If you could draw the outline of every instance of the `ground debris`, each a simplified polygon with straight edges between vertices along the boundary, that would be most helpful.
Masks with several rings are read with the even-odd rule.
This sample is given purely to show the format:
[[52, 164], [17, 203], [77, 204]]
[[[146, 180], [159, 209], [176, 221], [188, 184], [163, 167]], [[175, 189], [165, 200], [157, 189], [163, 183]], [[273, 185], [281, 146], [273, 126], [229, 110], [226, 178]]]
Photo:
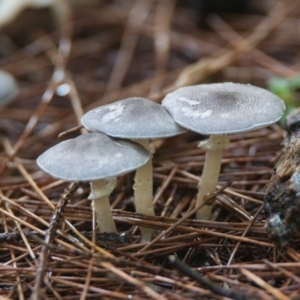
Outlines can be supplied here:
[[[272, 179], [274, 184], [264, 207], [269, 217], [272, 213], [288, 223], [282, 227], [292, 235], [282, 240], [289, 241], [283, 252], [269, 237], [266, 228], [266, 216], [263, 211], [264, 194], [278, 155], [282, 149], [284, 130], [277, 125], [249, 132], [229, 136], [230, 146], [224, 153], [218, 191], [214, 196], [212, 220], [196, 221], [193, 214], [199, 178], [204, 164], [204, 150], [196, 147], [205, 137], [189, 132], [177, 137], [155, 142], [156, 151], [153, 160], [155, 217], [147, 217], [135, 213], [132, 187], [134, 174], [121, 175], [110, 199], [118, 234], [95, 233], [88, 183], [80, 183], [69, 193], [66, 189], [65, 201], [60, 201], [63, 192], [70, 183], [49, 177], [37, 167], [36, 158], [51, 146], [80, 134], [79, 120], [82, 113], [101, 105], [134, 96], [149, 98], [159, 103], [166, 94], [181, 85], [216, 82], [237, 82], [266, 87], [268, 80], [275, 76], [292, 78], [299, 73], [299, 41], [297, 32], [300, 9], [297, 1], [249, 1], [242, 14], [234, 12], [224, 14], [207, 12], [205, 19], [199, 22], [199, 14], [192, 9], [188, 1], [163, 0], [90, 1], [86, 0], [73, 7], [73, 17], [67, 9], [67, 19], [54, 18], [50, 9], [26, 9], [11, 23], [0, 29], [0, 67], [13, 75], [19, 83], [20, 91], [18, 98], [9, 105], [0, 109], [0, 294], [3, 299], [142, 299], [224, 299], [208, 286], [181, 273], [168, 259], [171, 254], [191, 269], [197, 271], [219, 291], [231, 291], [227, 298], [241, 294], [250, 299], [298, 299], [300, 292], [300, 266], [299, 261], [300, 239], [296, 229], [298, 225], [295, 215], [298, 211], [297, 178], [292, 176], [298, 170], [294, 164], [281, 163]], [[141, 243], [139, 226], [155, 229], [157, 239], [149, 243]], [[298, 163], [297, 151], [289, 151], [290, 160]], [[278, 196], [286, 201], [273, 201], [274, 195]], [[297, 138], [287, 143], [297, 146]], [[33, 296], [34, 286], [38, 292]], [[58, 138], [60, 132], [66, 133]]]

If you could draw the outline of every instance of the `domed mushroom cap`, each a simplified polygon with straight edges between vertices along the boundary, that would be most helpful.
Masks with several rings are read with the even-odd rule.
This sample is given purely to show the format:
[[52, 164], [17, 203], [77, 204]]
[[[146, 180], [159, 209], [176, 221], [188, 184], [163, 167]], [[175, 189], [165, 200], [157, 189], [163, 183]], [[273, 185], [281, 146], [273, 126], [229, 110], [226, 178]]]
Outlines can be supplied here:
[[264, 127], [274, 123], [279, 120], [283, 113], [285, 108], [284, 102], [275, 95], [264, 89], [250, 85], [234, 83], [219, 83], [215, 84], [206, 84], [184, 87], [168, 94], [164, 99], [162, 104], [178, 124], [193, 131], [203, 134], [209, 135], [213, 134], [217, 135], [249, 131], [258, 128]]
[[82, 124], [89, 130], [93, 132], [103, 132], [110, 136], [129, 139], [145, 139], [169, 137], [177, 135], [186, 132], [186, 130], [177, 125], [166, 110], [160, 105], [144, 98], [132, 97], [99, 107], [88, 112], [81, 119]]
[[15, 79], [11, 74], [2, 70], [0, 70], [0, 106], [3, 106], [9, 103], [16, 98], [19, 92], [19, 88]]
[[150, 157], [150, 153], [141, 146], [135, 143], [119, 140], [115, 140], [101, 133], [92, 133], [82, 135], [76, 138], [67, 140], [60, 143], [49, 149], [37, 158], [37, 163], [40, 168], [54, 177], [70, 181], [90, 181], [113, 177], [127, 173], [138, 168], [146, 163]]

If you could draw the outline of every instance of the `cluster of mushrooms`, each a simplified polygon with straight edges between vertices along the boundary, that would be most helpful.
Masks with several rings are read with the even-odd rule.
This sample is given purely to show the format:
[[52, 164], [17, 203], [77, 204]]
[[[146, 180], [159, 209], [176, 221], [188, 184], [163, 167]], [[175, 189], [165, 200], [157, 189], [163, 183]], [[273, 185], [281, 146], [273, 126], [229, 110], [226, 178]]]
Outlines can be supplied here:
[[[136, 212], [145, 215], [154, 216], [153, 193], [152, 157], [155, 153], [148, 140], [175, 136], [190, 130], [200, 134], [210, 136], [208, 140], [200, 142], [199, 146], [206, 148], [205, 164], [198, 188], [197, 205], [203, 204], [206, 195], [215, 192], [220, 171], [223, 150], [229, 146], [227, 135], [239, 132], [244, 132], [270, 125], [278, 121], [284, 112], [285, 106], [281, 99], [264, 89], [250, 85], [231, 83], [218, 83], [216, 84], [205, 84], [183, 87], [167, 95], [163, 100], [161, 105], [144, 98], [134, 97], [99, 107], [88, 112], [81, 119], [82, 124], [91, 132], [62, 142], [51, 148], [38, 157], [37, 162], [42, 169], [54, 177], [70, 181], [87, 181], [91, 183], [91, 193], [89, 199], [93, 200], [98, 225], [101, 232], [117, 232], [109, 204], [109, 196], [116, 185], [116, 177], [127, 173], [136, 170], [134, 189]], [[211, 214], [211, 206], [204, 206], [197, 212], [197, 219], [208, 219]], [[142, 241], [149, 241], [153, 232], [150, 228], [141, 228]]]

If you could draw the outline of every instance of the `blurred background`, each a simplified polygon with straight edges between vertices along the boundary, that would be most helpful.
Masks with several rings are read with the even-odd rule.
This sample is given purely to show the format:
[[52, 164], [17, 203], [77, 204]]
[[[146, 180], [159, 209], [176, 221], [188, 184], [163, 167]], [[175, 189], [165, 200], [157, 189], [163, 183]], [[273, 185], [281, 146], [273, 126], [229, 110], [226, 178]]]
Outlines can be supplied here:
[[[159, 102], [167, 92], [183, 85], [205, 82], [216, 82], [229, 81], [252, 84], [268, 88], [281, 96], [292, 106], [297, 105], [298, 72], [299, 66], [299, 21], [300, 5], [291, 1], [262, 0], [212, 1], [200, 0], [180, 1], [170, 0], [158, 1], [150, 0], [130, 1], [72, 0], [68, 1], [48, 0], [12, 1], [0, 0], [0, 68], [12, 74], [16, 79], [20, 88], [20, 92], [16, 100], [0, 110], [1, 127], [6, 126], [10, 137], [17, 139], [20, 135], [24, 126], [38, 106], [56, 68], [61, 68], [72, 82], [68, 84], [67, 90], [55, 92], [47, 107], [47, 112], [40, 115], [40, 120], [33, 129], [43, 136], [41, 130], [50, 123], [58, 126], [48, 132], [47, 136], [55, 136], [59, 131], [63, 131], [76, 125], [68, 97], [76, 97], [85, 111], [97, 106], [130, 96], [145, 96]], [[63, 53], [57, 48], [59, 43], [68, 50]], [[58, 125], [57, 120], [68, 120]], [[65, 40], [70, 42], [67, 46], [63, 44]], [[77, 119], [81, 113], [78, 107]]]
[[[91, 239], [92, 226], [88, 184], [83, 182], [63, 211], [64, 218], [73, 224], [75, 229], [70, 229], [63, 220], [59, 225], [62, 231], [77, 238], [62, 241], [55, 240], [47, 258], [41, 262], [40, 250], [52, 211], [47, 200], [56, 206], [63, 190], [69, 184], [44, 174], [36, 165], [36, 158], [47, 149], [63, 140], [80, 134], [79, 121], [82, 114], [95, 107], [133, 96], [143, 96], [159, 103], [168, 92], [187, 85], [230, 81], [260, 86], [277, 94], [285, 101], [288, 111], [299, 106], [300, 70], [300, 3], [296, 0], [67, 0], [0, 0], [0, 185], [0, 299], [28, 299], [34, 290], [33, 300], [41, 299], [36, 291], [42, 292], [43, 299], [83, 299], [87, 298], [108, 299], [150, 299], [158, 295], [164, 299], [225, 299], [187, 277], [183, 277], [168, 263], [168, 254], [175, 255], [191, 266], [197, 268], [219, 285], [250, 296], [242, 299], [299, 299], [299, 264], [300, 239], [297, 233], [285, 253], [278, 249], [269, 241], [265, 228], [265, 216], [262, 210], [265, 187], [270, 178], [284, 138], [284, 130], [277, 125], [247, 133], [230, 136], [231, 146], [225, 152], [219, 184], [233, 183], [216, 200], [212, 221], [205, 222], [189, 220], [143, 253], [138, 253], [144, 245], [139, 244], [138, 226], [145, 225], [160, 231], [167, 229], [187, 212], [194, 208], [198, 180], [204, 163], [204, 150], [196, 147], [203, 137], [191, 132], [172, 139], [155, 141], [156, 154], [154, 158], [154, 197], [156, 217], [150, 220], [135, 214], [132, 192], [133, 174], [122, 176], [111, 198], [113, 212], [119, 232], [126, 232], [124, 236], [96, 236], [97, 245], [119, 258], [110, 261], [121, 273], [113, 275], [112, 267], [101, 265], [101, 258], [90, 259], [93, 247], [78, 238], [77, 230]], [[23, 229], [25, 235], [39, 230], [40, 241], [19, 236]], [[275, 269], [274, 263], [286, 269], [289, 273]], [[275, 271], [266, 263], [266, 259], [272, 262]], [[37, 265], [45, 267], [49, 263], [48, 273]], [[148, 287], [158, 293], [149, 295]], [[51, 282], [43, 278], [51, 275]]]

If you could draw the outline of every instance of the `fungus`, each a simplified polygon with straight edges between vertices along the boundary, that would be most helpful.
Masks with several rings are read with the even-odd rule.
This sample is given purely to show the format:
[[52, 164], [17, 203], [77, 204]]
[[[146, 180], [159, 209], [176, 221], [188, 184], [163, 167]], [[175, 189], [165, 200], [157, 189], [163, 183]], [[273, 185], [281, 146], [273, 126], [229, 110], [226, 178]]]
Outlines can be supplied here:
[[0, 2], [0, 27], [2, 27], [10, 22], [16, 18], [25, 8], [29, 7], [38, 8], [42, 8], [52, 6], [59, 2], [56, 0], [3, 0], [1, 1]]
[[[136, 97], [132, 97], [99, 107], [88, 112], [81, 119], [82, 124], [89, 130], [93, 132], [102, 132], [108, 135], [116, 138], [131, 139], [136, 141], [153, 154], [155, 150], [150, 146], [149, 139], [164, 138], [174, 136], [186, 132], [186, 130], [182, 128], [174, 122], [172, 118], [162, 106], [147, 99]], [[134, 188], [136, 212], [142, 214], [150, 216], [154, 216], [153, 195], [153, 185], [152, 158], [147, 163], [136, 171], [135, 182]], [[149, 241], [153, 231], [145, 228], [141, 228], [143, 241]]]
[[0, 70], [0, 106], [4, 106], [8, 104], [17, 97], [17, 96], [19, 92], [19, 88], [15, 79], [11, 74], [3, 70]]
[[[201, 179], [198, 186], [197, 205], [204, 203], [204, 196], [215, 191], [220, 171], [223, 151], [229, 144], [227, 134], [249, 131], [267, 126], [274, 123], [279, 120], [283, 113], [285, 108], [283, 101], [275, 95], [264, 89], [250, 85], [232, 83], [228, 83], [206, 84], [184, 87], [168, 94], [164, 99], [162, 104], [173, 118], [176, 123], [183, 127], [195, 132], [206, 135], [210, 135], [210, 139], [199, 144], [199, 146], [206, 149], [205, 162]], [[197, 212], [197, 219], [207, 219], [211, 216], [212, 206], [205, 206]]]
[[114, 179], [107, 186], [106, 180], [132, 171], [144, 165], [149, 159], [150, 153], [136, 143], [120, 140], [113, 139], [101, 133], [88, 133], [75, 138], [64, 141], [52, 147], [38, 157], [37, 162], [41, 169], [54, 177], [70, 181], [89, 181], [91, 185], [91, 192], [89, 199], [93, 200], [94, 206], [97, 216], [97, 221], [101, 232], [117, 232], [116, 227], [111, 212], [108, 198], [115, 185]]

